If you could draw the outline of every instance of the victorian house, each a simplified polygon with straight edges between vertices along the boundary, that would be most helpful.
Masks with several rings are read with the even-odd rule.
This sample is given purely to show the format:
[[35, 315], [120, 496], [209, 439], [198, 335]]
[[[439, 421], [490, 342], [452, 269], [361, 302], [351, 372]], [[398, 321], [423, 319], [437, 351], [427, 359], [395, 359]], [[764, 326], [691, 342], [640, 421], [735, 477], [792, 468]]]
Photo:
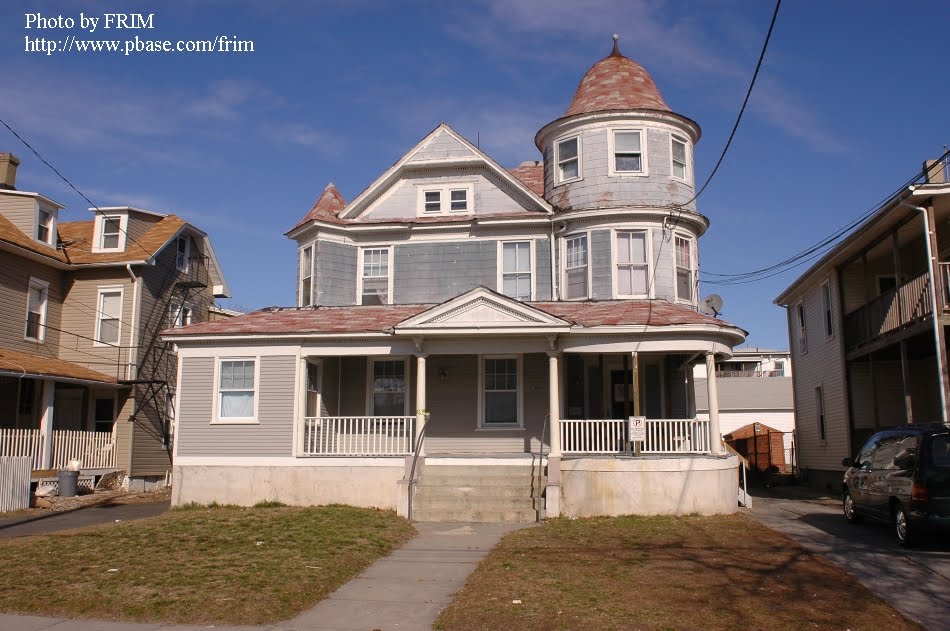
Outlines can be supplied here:
[[254, 503], [266, 499], [295, 504], [343, 503], [393, 508], [418, 520], [532, 520], [539, 516], [640, 513], [729, 512], [736, 508], [736, 458], [722, 454], [714, 369], [708, 374], [708, 417], [697, 419], [692, 368], [728, 357], [746, 335], [738, 326], [697, 312], [698, 241], [710, 224], [694, 203], [693, 149], [701, 134], [698, 124], [670, 109], [644, 67], [622, 55], [615, 42], [613, 51], [586, 72], [563, 116], [541, 127], [534, 139], [542, 159], [506, 169], [446, 124], [439, 124], [349, 203], [331, 183], [287, 236], [298, 245], [297, 304], [166, 332], [180, 359], [173, 502]]

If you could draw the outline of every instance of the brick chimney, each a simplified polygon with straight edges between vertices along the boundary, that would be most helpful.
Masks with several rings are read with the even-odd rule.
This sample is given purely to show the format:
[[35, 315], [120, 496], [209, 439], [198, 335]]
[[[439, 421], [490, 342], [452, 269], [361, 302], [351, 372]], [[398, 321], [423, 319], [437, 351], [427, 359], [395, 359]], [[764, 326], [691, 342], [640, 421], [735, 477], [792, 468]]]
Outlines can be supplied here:
[[21, 160], [11, 153], [0, 153], [0, 189], [9, 190], [15, 190], [15, 185], [17, 168]]

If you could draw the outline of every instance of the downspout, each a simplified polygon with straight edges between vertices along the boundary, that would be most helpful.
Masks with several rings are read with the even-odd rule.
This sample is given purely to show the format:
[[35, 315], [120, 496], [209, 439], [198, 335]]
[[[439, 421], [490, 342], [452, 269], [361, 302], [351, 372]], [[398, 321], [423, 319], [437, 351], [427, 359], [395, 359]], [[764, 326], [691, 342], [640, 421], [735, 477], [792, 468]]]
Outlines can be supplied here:
[[934, 268], [930, 229], [929, 214], [926, 208], [913, 205], [901, 200], [899, 205], [921, 212], [924, 224], [924, 231], [927, 261], [927, 270], [931, 289], [930, 293], [938, 377], [938, 387], [941, 410], [941, 420], [944, 425], [948, 424], [946, 401], [946, 394], [943, 382], [945, 367], [944, 349], [942, 348], [939, 327], [939, 318], [936, 295], [937, 289], [937, 279]]
[[126, 379], [131, 380], [136, 378], [137, 367], [133, 370], [134, 363], [133, 360], [133, 352], [137, 352], [135, 339], [137, 322], [136, 318], [137, 316], [139, 294], [139, 285], [138, 280], [129, 263], [126, 263], [126, 269], [129, 274], [133, 287], [133, 301], [130, 327], [129, 346], [127, 358], [127, 374]]
[[551, 296], [553, 301], [559, 301], [559, 290], [556, 269], [555, 256], [556, 258], [556, 242], [554, 221], [552, 216], [550, 235], [550, 264], [551, 272], [552, 292]]

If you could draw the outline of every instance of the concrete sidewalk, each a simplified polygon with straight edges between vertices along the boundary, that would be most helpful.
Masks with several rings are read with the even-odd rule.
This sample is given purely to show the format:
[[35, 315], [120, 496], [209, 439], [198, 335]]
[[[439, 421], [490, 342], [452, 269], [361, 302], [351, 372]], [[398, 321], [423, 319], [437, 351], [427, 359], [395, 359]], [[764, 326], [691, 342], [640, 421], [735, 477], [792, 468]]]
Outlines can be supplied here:
[[[420, 534], [390, 555], [381, 559], [314, 607], [295, 618], [272, 626], [242, 627], [214, 626], [219, 631], [234, 631], [241, 629], [288, 631], [428, 631], [441, 610], [446, 607], [482, 558], [506, 533], [529, 526], [525, 524], [422, 524], [414, 524]], [[142, 631], [202, 629], [209, 625], [189, 626], [103, 622], [6, 615], [0, 614], [0, 628], [4, 631], [36, 631], [50, 629], [57, 631]]]

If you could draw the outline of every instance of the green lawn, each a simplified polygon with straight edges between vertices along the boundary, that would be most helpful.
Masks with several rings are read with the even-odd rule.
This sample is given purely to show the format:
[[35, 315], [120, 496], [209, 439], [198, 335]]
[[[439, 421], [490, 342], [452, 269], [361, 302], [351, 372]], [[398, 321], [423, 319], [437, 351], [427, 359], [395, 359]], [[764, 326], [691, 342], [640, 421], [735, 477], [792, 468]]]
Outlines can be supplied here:
[[789, 539], [740, 514], [714, 517], [630, 517], [569, 520], [559, 519], [510, 534], [485, 559], [435, 625], [442, 631], [563, 630], [770, 630], [831, 629], [844, 631], [920, 629], [829, 562], [808, 552]]
[[380, 557], [385, 555], [414, 535], [413, 527], [392, 512], [334, 506], [311, 508], [269, 507], [191, 507], [176, 509], [152, 519], [96, 527], [43, 536], [0, 540], [0, 612], [51, 616], [137, 621], [207, 624], [259, 624], [285, 620], [318, 602]]

